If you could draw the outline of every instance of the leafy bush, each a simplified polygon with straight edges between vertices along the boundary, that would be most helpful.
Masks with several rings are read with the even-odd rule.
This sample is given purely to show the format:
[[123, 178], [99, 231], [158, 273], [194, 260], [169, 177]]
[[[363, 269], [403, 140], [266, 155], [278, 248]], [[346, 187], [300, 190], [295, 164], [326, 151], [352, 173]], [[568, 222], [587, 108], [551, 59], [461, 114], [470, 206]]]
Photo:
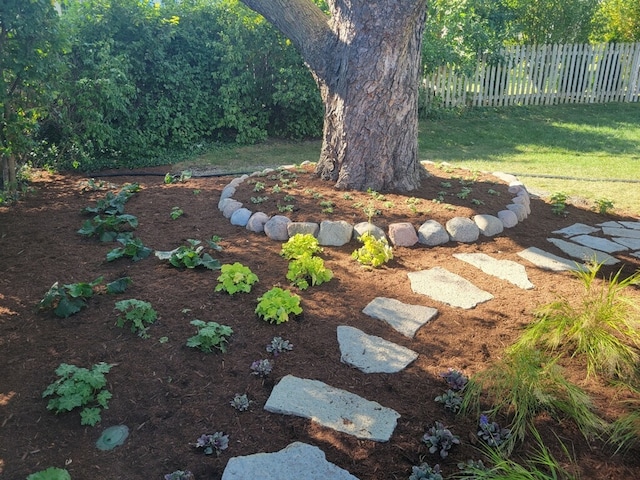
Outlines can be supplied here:
[[567, 201], [568, 197], [565, 193], [557, 192], [551, 195], [550, 200], [552, 208], [552, 214], [560, 216], [566, 216], [567, 212], [566, 213]]
[[392, 247], [390, 246], [385, 238], [378, 239], [368, 232], [364, 232], [358, 239], [363, 243], [363, 246], [352, 253], [352, 257], [361, 264], [366, 266], [379, 267], [393, 258], [393, 254]]
[[221, 274], [218, 278], [218, 284], [215, 289], [215, 291], [225, 291], [231, 295], [240, 292], [248, 293], [251, 291], [252, 285], [259, 281], [258, 277], [249, 268], [238, 262], [233, 263], [235, 264], [226, 264], [221, 266]]
[[147, 332], [148, 326], [144, 324], [153, 324], [157, 318], [157, 313], [152, 307], [150, 303], [136, 299], [127, 299], [116, 302], [115, 309], [123, 313], [118, 317], [117, 326], [123, 328], [127, 323], [131, 322], [131, 331], [138, 334], [141, 338], [148, 338]]
[[[61, 287], [57, 281], [53, 284], [38, 305], [38, 310], [53, 310], [54, 314], [59, 317], [66, 318], [78, 312], [87, 305], [87, 300], [97, 293], [101, 292], [101, 285], [104, 279], [103, 277], [99, 277], [92, 282], [88, 283], [81, 282], [72, 284], [66, 284]], [[130, 277], [124, 277], [107, 284], [104, 290], [108, 293], [123, 293], [131, 282]]]
[[599, 372], [611, 377], [616, 377], [626, 382], [636, 382], [638, 378], [638, 363], [640, 359], [640, 307], [633, 296], [626, 294], [631, 286], [640, 284], [640, 271], [624, 279], [620, 278], [620, 270], [608, 280], [601, 281], [596, 277], [602, 265], [591, 262], [586, 270], [574, 272], [583, 287], [583, 293], [569, 298], [560, 299], [539, 308], [536, 314], [536, 321], [529, 325], [516, 344], [528, 347], [539, 347], [555, 350], [567, 351], [572, 355], [580, 355], [586, 358], [588, 374]]
[[305, 254], [295, 259], [290, 261], [286, 278], [303, 291], [310, 286], [319, 285], [333, 279], [333, 272], [325, 267], [323, 259], [318, 257]]
[[67, 470], [59, 468], [54, 467], [50, 467], [44, 470], [34, 473], [27, 476], [27, 480], [71, 480], [71, 477]]
[[232, 335], [233, 331], [230, 327], [213, 322], [206, 322], [196, 319], [189, 323], [197, 328], [197, 335], [190, 337], [187, 341], [187, 346], [193, 348], [197, 348], [204, 352], [212, 352], [214, 348], [219, 350], [225, 354], [227, 348], [228, 338]]
[[53, 396], [48, 402], [47, 409], [58, 413], [72, 410], [76, 408], [82, 408], [81, 415], [81, 424], [93, 426], [101, 420], [101, 409], [108, 409], [108, 401], [113, 395], [106, 389], [107, 381], [104, 375], [109, 372], [112, 366], [103, 362], [92, 366], [91, 370], [63, 363], [54, 371], [60, 377], [46, 388], [42, 395], [43, 398]]
[[171, 255], [169, 259], [170, 264], [178, 268], [182, 267], [192, 269], [202, 266], [211, 270], [216, 270], [221, 268], [220, 262], [212, 257], [209, 253], [203, 252], [204, 246], [200, 245], [202, 241], [191, 239], [187, 239], [188, 245], [184, 245], [177, 248]]
[[283, 244], [280, 254], [288, 260], [294, 260], [306, 255], [314, 255], [322, 252], [322, 248], [319, 244], [317, 238], [310, 234], [302, 234], [298, 233], [289, 238], [289, 240]]
[[438, 452], [441, 458], [447, 458], [450, 449], [455, 445], [460, 444], [460, 440], [458, 436], [455, 435], [440, 422], [436, 421], [434, 426], [429, 429], [428, 432], [423, 435], [422, 442], [426, 444], [431, 454]]
[[302, 309], [300, 305], [300, 297], [287, 290], [284, 290], [279, 287], [274, 287], [259, 297], [255, 313], [264, 320], [273, 323], [279, 324], [288, 321], [290, 315], [298, 315], [302, 313]]

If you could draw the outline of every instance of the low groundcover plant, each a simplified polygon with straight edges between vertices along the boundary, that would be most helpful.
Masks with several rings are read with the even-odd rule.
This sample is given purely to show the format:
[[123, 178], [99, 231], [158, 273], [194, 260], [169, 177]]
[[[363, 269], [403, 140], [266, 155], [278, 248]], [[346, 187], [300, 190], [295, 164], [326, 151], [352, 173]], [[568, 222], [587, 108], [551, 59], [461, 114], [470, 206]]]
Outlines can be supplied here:
[[213, 434], [204, 434], [199, 437], [196, 442], [196, 448], [202, 448], [205, 454], [209, 455], [215, 452], [217, 456], [224, 450], [228, 448], [229, 440], [228, 435], [224, 435], [223, 432], [216, 432]]
[[221, 325], [216, 322], [205, 322], [196, 318], [189, 323], [197, 328], [197, 335], [190, 337], [187, 341], [187, 346], [193, 348], [197, 348], [205, 352], [212, 352], [215, 348], [224, 353], [227, 349], [228, 337], [232, 336], [233, 331], [229, 326]]
[[142, 338], [148, 338], [147, 329], [148, 331], [148, 324], [154, 323], [157, 318], [157, 313], [152, 307], [150, 303], [136, 299], [127, 299], [116, 302], [115, 309], [122, 313], [118, 317], [117, 326], [123, 328], [127, 323], [131, 323], [131, 331], [138, 334]]
[[298, 315], [302, 313], [302, 309], [300, 305], [300, 297], [288, 290], [284, 290], [279, 287], [274, 287], [259, 297], [255, 313], [264, 320], [273, 323], [279, 324], [288, 321], [290, 315]]

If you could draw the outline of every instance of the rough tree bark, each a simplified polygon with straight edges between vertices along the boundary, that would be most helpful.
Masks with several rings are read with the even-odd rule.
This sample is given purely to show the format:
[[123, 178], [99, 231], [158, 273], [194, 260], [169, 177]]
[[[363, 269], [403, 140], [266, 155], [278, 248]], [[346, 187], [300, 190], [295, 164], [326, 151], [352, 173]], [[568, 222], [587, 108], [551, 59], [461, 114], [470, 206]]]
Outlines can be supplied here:
[[325, 108], [323, 144], [316, 172], [323, 179], [334, 181], [338, 188], [347, 189], [408, 192], [418, 187], [426, 172], [418, 161], [418, 89], [420, 74], [421, 45], [426, 13], [426, 0], [328, 0], [331, 15], [326, 15], [310, 0], [240, 0], [246, 5], [261, 14], [293, 42], [312, 72], [319, 87]]

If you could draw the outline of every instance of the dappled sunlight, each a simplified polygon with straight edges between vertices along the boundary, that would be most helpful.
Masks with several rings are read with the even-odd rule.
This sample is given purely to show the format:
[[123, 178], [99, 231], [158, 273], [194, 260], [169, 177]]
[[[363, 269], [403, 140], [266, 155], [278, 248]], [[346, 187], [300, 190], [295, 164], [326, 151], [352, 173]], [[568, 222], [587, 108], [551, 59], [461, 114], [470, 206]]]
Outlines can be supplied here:
[[6, 406], [12, 398], [16, 395], [16, 391], [11, 391], [7, 394], [0, 393], [0, 406]]

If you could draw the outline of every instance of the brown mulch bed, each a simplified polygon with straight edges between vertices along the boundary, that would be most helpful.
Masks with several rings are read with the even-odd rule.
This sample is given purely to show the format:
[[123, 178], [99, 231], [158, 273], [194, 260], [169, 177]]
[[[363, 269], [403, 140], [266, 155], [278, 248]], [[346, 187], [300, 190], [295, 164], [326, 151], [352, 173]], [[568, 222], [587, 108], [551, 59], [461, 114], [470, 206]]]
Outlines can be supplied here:
[[[479, 456], [468, 435], [476, 430], [477, 419], [449, 414], [433, 399], [447, 389], [439, 374], [451, 367], [472, 375], [499, 357], [533, 318], [534, 309], [563, 295], [572, 296], [582, 288], [571, 273], [549, 273], [524, 262], [516, 253], [531, 245], [562, 256], [546, 239], [550, 232], [578, 222], [592, 225], [613, 219], [638, 220], [627, 214], [604, 216], [570, 205], [565, 216], [553, 215], [549, 204], [534, 197], [530, 218], [499, 236], [472, 243], [394, 249], [395, 258], [380, 270], [365, 269], [351, 258], [356, 242], [339, 248], [325, 247], [322, 257], [335, 276], [330, 282], [299, 292], [305, 313], [299, 318], [277, 326], [258, 320], [254, 313], [257, 297], [275, 285], [287, 287], [287, 262], [279, 255], [281, 244], [230, 224], [216, 208], [220, 193], [230, 177], [193, 178], [183, 183], [164, 184], [162, 176], [120, 176], [102, 179], [119, 185], [138, 181], [143, 189], [129, 200], [125, 210], [140, 220], [135, 235], [154, 250], [170, 250], [192, 239], [206, 240], [219, 234], [223, 250], [211, 254], [223, 263], [242, 262], [261, 279], [251, 293], [232, 296], [214, 291], [218, 272], [175, 269], [153, 257], [134, 263], [126, 258], [107, 263], [105, 253], [118, 246], [76, 234], [86, 217], [79, 212], [104, 197], [105, 191], [86, 190], [81, 176], [41, 174], [33, 180], [35, 191], [13, 206], [0, 209], [0, 478], [16, 480], [49, 466], [66, 467], [74, 479], [159, 479], [176, 469], [191, 470], [197, 479], [220, 479], [229, 457], [276, 451], [297, 440], [319, 446], [329, 460], [361, 479], [406, 479], [420, 461], [440, 464], [446, 476], [458, 472], [457, 463]], [[429, 218], [445, 223], [451, 217], [498, 212], [511, 198], [504, 183], [491, 176], [457, 169], [431, 167], [432, 177], [417, 191], [405, 196], [388, 193], [337, 191], [300, 170], [283, 183], [278, 173], [250, 179], [233, 195], [250, 209], [287, 215], [296, 220], [344, 219], [354, 223], [370, 219], [383, 228], [396, 221], [408, 221], [418, 226]], [[276, 382], [286, 374], [318, 380], [353, 392], [402, 414], [390, 442], [367, 442], [320, 426], [311, 420], [268, 413], [262, 408]], [[82, 426], [77, 412], [56, 415], [48, 411], [41, 392], [56, 378], [54, 371], [62, 362], [89, 368], [100, 361], [115, 365], [107, 376], [113, 396], [97, 427]], [[569, 449], [581, 479], [640, 478], [640, 450], [617, 454], [600, 439], [587, 441], [570, 423], [541, 418], [538, 426], [546, 443], [566, 467], [568, 460], [561, 451], [560, 440]], [[335, 331], [338, 325], [350, 325], [418, 351], [419, 359], [397, 374], [364, 374], [341, 363]], [[464, 276], [496, 298], [469, 311], [453, 308], [412, 292], [406, 273], [439, 266]], [[108, 281], [128, 275], [134, 282], [124, 294], [94, 296], [80, 313], [63, 319], [35, 308], [51, 285], [91, 281], [102, 275]], [[361, 312], [364, 306], [378, 295], [438, 308], [439, 314], [410, 340]], [[529, 292], [475, 270], [451, 256], [457, 252], [479, 252], [524, 263], [535, 288]], [[594, 377], [585, 380], [580, 361], [566, 362], [567, 376], [588, 390], [600, 415], [611, 421], [625, 411], [622, 401], [630, 395]], [[146, 340], [116, 326], [115, 300], [134, 298], [150, 302], [159, 314]], [[186, 339], [196, 333], [189, 322], [195, 318], [231, 326], [234, 332], [227, 353], [205, 354], [185, 346]], [[463, 439], [446, 460], [430, 455], [419, 439], [436, 420], [443, 422]], [[263, 381], [250, 373], [252, 361], [271, 357], [264, 348], [275, 335], [290, 340], [295, 349], [276, 357], [273, 373]], [[96, 450], [94, 443], [104, 427], [126, 424], [132, 432], [124, 445], [107, 452]], [[192, 446], [200, 435], [219, 431], [229, 435], [229, 448], [218, 455], [206, 456]], [[229, 404], [235, 393], [246, 393], [253, 402], [248, 412], [237, 412]], [[640, 259], [623, 254], [624, 275], [638, 270]], [[175, 221], [169, 215], [174, 206], [185, 212]], [[518, 457], [533, 441], [515, 450]]]

